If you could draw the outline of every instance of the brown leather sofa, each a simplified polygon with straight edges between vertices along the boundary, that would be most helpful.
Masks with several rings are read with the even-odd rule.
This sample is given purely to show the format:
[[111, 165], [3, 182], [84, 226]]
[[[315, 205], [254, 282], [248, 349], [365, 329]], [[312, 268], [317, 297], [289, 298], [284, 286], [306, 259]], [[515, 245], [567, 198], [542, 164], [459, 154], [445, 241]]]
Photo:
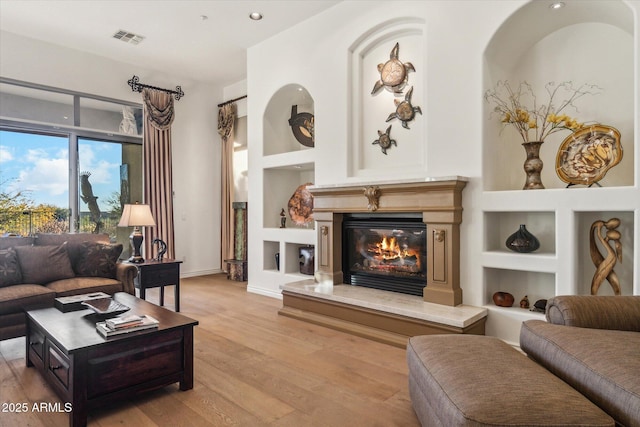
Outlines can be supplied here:
[[134, 280], [138, 272], [134, 265], [119, 262], [118, 258], [122, 250], [122, 244], [111, 244], [107, 234], [40, 234], [34, 237], [0, 237], [0, 340], [21, 336], [25, 335], [25, 311], [36, 308], [53, 307], [56, 297], [75, 295], [96, 292], [103, 292], [111, 295], [116, 292], [125, 292], [135, 295]]
[[530, 320], [523, 322], [520, 337], [521, 352], [495, 337], [468, 335], [440, 335], [418, 336], [410, 338], [407, 348], [410, 396], [417, 416], [423, 426], [563, 426], [612, 426], [640, 427], [640, 296], [557, 296], [548, 300], [545, 320]]
[[520, 348], [531, 358], [586, 397], [612, 417], [618, 425], [629, 427], [640, 427], [640, 296], [557, 296], [548, 301], [546, 309], [547, 322], [539, 320], [530, 320], [523, 323], [520, 336]]

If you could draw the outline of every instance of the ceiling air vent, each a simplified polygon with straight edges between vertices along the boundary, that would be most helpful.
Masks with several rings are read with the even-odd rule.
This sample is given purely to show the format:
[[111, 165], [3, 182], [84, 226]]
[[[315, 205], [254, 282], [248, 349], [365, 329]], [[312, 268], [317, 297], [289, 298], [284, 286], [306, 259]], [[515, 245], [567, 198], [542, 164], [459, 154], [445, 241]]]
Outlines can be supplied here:
[[143, 41], [145, 37], [140, 35], [135, 34], [127, 31], [122, 30], [118, 30], [113, 36], [113, 38], [118, 39], [124, 42], [136, 45]]

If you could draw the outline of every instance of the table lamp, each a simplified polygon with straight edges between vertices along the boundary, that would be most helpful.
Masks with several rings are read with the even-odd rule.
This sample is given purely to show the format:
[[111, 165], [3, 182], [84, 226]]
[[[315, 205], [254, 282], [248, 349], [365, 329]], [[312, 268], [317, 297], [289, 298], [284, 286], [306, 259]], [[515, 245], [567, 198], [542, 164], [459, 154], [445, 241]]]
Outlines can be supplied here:
[[134, 227], [132, 234], [130, 236], [130, 243], [134, 251], [133, 255], [128, 260], [129, 262], [136, 263], [143, 263], [144, 259], [141, 255], [141, 246], [144, 239], [139, 227], [146, 226], [156, 226], [149, 205], [136, 203], [137, 204], [124, 204], [123, 212], [118, 227]]

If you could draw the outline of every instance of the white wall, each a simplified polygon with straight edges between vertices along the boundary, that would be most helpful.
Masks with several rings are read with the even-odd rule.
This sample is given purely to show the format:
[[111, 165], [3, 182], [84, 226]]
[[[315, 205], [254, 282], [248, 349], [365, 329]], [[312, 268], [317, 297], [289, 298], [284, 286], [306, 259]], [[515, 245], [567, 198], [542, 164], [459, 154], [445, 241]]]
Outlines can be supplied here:
[[181, 271], [183, 277], [220, 271], [221, 266], [219, 245], [220, 237], [220, 158], [219, 153], [220, 139], [217, 133], [217, 103], [222, 101], [222, 88], [196, 82], [185, 76], [170, 76], [143, 66], [118, 62], [93, 55], [3, 32], [0, 35], [0, 76], [133, 102], [141, 102], [141, 94], [132, 92], [127, 82], [134, 74], [140, 77], [141, 82], [161, 87], [172, 88], [180, 84], [185, 93], [185, 97], [175, 103], [176, 115], [172, 130], [174, 192], [175, 242], [176, 258], [184, 260]]
[[[400, 20], [419, 19], [425, 22], [425, 49], [415, 61], [423, 67], [421, 81], [411, 74], [412, 85], [425, 95], [421, 105], [423, 114], [409, 125], [424, 136], [426, 151], [425, 169], [408, 177], [418, 177], [459, 175], [469, 177], [470, 181], [463, 193], [462, 254], [461, 282], [463, 286], [465, 303], [480, 305], [482, 300], [481, 279], [477, 275], [482, 234], [479, 224], [481, 216], [477, 200], [480, 189], [482, 121], [482, 69], [483, 51], [499, 24], [523, 2], [431, 1], [394, 1], [391, 8], [387, 2], [363, 1], [345, 1], [319, 15], [248, 50], [249, 128], [249, 141], [260, 140], [263, 127], [262, 118], [267, 104], [274, 93], [283, 86], [293, 83], [302, 85], [313, 96], [315, 112], [315, 185], [356, 182], [358, 177], [349, 177], [349, 148], [351, 132], [349, 116], [350, 67], [349, 48], [364, 35]], [[250, 217], [249, 235], [253, 243], [248, 247], [259, 245], [261, 218]], [[263, 191], [261, 180], [249, 179], [249, 199]], [[249, 167], [260, 162], [261, 150], [252, 150], [249, 146]], [[252, 283], [250, 266], [250, 287], [268, 287], [268, 283]], [[399, 57], [404, 61], [414, 61], [406, 52]], [[381, 178], [393, 179], [381, 172]], [[274, 293], [273, 288], [264, 293]]]
[[[416, 59], [401, 51], [401, 61], [415, 61], [425, 69], [410, 76], [412, 83], [422, 94], [421, 105], [423, 114], [411, 123], [411, 128], [424, 135], [425, 160], [423, 169], [392, 177], [381, 170], [378, 180], [459, 175], [469, 177], [469, 182], [463, 193], [463, 222], [461, 226], [461, 282], [465, 304], [484, 305], [481, 257], [484, 240], [482, 202], [483, 189], [482, 182], [483, 134], [488, 119], [484, 109], [485, 73], [485, 50], [494, 34], [511, 15], [528, 2], [523, 0], [469, 1], [344, 1], [322, 13], [249, 49], [248, 54], [249, 124], [248, 131], [249, 141], [257, 141], [260, 149], [249, 149], [249, 167], [262, 164], [263, 114], [273, 94], [286, 85], [299, 84], [309, 92], [314, 101], [315, 117], [315, 185], [356, 183], [362, 178], [349, 174], [349, 154], [352, 141], [351, 92], [353, 79], [349, 48], [371, 32], [383, 32], [398, 22], [416, 20], [424, 23], [424, 49]], [[249, 256], [249, 290], [274, 296], [280, 290], [259, 276], [262, 260]], [[262, 229], [262, 215], [254, 209], [249, 224], [249, 250], [259, 250], [262, 241], [269, 241], [272, 231]], [[261, 201], [262, 179], [249, 179], [249, 198]], [[640, 1], [624, 1], [637, 15], [640, 10]], [[600, 49], [599, 57], [606, 63], [606, 54]], [[640, 36], [635, 32], [636, 50]], [[572, 13], [568, 6], [565, 13]]]

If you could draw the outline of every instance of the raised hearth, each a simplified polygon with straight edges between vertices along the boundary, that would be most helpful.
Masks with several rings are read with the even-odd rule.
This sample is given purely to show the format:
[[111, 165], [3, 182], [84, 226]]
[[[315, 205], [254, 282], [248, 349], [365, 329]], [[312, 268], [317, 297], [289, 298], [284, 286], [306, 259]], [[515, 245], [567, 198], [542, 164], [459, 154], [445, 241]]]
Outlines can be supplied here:
[[404, 348], [409, 337], [418, 335], [441, 334], [484, 334], [487, 312], [486, 308], [461, 305], [454, 307], [425, 302], [421, 297], [400, 293], [349, 285], [318, 284], [313, 279], [282, 285], [283, 306], [279, 313], [283, 315]]

